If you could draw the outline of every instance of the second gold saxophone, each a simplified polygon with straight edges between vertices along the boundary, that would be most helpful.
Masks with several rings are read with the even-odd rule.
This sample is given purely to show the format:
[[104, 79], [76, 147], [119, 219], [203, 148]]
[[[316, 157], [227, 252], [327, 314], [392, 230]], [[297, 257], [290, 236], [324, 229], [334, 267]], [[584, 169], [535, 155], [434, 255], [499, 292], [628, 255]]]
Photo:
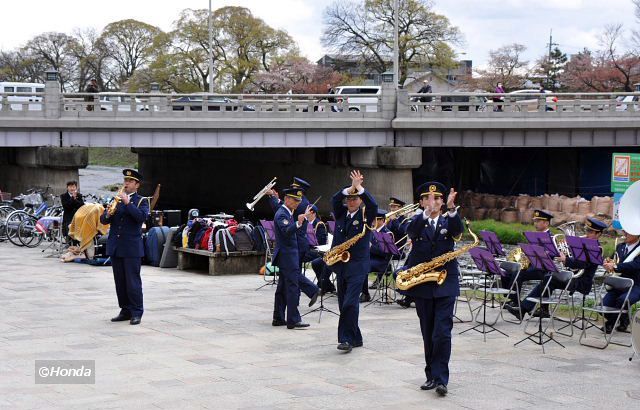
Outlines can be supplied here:
[[469, 227], [469, 223], [465, 221], [468, 230], [474, 240], [471, 244], [462, 247], [434, 258], [429, 261], [421, 263], [413, 267], [398, 272], [396, 279], [396, 287], [401, 290], [407, 290], [418, 285], [429, 282], [436, 282], [439, 286], [446, 280], [447, 274], [446, 269], [441, 269], [448, 262], [467, 252], [471, 249], [479, 245], [479, 239]]

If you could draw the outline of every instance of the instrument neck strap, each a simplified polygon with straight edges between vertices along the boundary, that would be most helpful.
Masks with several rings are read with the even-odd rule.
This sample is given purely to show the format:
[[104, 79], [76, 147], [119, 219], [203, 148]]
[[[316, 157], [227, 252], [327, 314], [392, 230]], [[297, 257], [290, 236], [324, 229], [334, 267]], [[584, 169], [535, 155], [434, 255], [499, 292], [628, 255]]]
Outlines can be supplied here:
[[634, 260], [640, 253], [640, 242], [637, 242], [634, 249], [628, 254], [623, 263], [628, 263]]

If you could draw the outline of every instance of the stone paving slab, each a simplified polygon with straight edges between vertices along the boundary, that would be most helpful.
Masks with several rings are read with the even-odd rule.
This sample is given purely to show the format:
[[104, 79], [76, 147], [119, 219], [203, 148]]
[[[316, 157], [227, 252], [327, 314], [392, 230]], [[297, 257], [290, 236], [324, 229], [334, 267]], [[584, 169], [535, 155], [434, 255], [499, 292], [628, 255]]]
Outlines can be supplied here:
[[[337, 316], [324, 313], [320, 324], [316, 312], [304, 318], [312, 324], [307, 330], [289, 330], [270, 326], [274, 287], [254, 290], [263, 283], [258, 275], [214, 277], [194, 272], [142, 267], [146, 310], [140, 327], [108, 320], [118, 312], [111, 268], [61, 263], [45, 256], [37, 249], [24, 249], [0, 242], [0, 296], [3, 300], [0, 324], [0, 408], [79, 408], [113, 409], [130, 407], [166, 409], [186, 408], [239, 409], [332, 409], [412, 408], [461, 409], [639, 408], [640, 404], [640, 360], [628, 362], [632, 349], [613, 345], [602, 351], [578, 345], [578, 338], [559, 337], [566, 349], [547, 343], [547, 353], [543, 355], [540, 347], [527, 342], [515, 348], [512, 344], [524, 337], [523, 326], [499, 322], [498, 327], [509, 335], [488, 334], [486, 344], [479, 333], [457, 334], [472, 325], [468, 323], [455, 324], [449, 395], [443, 399], [417, 388], [424, 382], [422, 343], [415, 309], [374, 305], [361, 309], [361, 324], [365, 346], [345, 355], [336, 350]], [[34, 380], [34, 361], [38, 359], [85, 359], [97, 361], [95, 385], [35, 385]], [[336, 297], [325, 300], [327, 307], [337, 311]], [[307, 312], [308, 299], [302, 296], [301, 313]], [[468, 318], [469, 311], [461, 305], [460, 316]]]

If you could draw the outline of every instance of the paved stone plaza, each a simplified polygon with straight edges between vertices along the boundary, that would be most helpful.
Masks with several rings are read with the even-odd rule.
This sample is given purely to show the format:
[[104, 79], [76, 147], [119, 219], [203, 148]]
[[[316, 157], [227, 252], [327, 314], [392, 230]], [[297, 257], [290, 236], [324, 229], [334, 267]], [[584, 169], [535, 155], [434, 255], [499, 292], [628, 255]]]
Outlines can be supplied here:
[[[345, 355], [336, 350], [337, 317], [324, 313], [319, 325], [317, 313], [306, 317], [312, 326], [305, 331], [271, 327], [273, 288], [254, 289], [263, 283], [258, 274], [217, 278], [194, 272], [142, 267], [146, 311], [140, 326], [108, 321], [118, 312], [111, 268], [61, 263], [40, 252], [0, 242], [0, 296], [3, 308], [0, 324], [0, 408], [161, 408], [165, 409], [210, 408], [346, 409], [385, 408], [490, 409], [551, 408], [637, 408], [640, 404], [640, 361], [628, 362], [633, 349], [613, 346], [603, 351], [580, 346], [576, 338], [561, 338], [567, 348], [547, 343], [547, 353], [543, 355], [539, 346], [529, 343], [514, 348], [512, 344], [524, 335], [521, 326], [501, 323], [499, 327], [511, 337], [490, 334], [484, 344], [481, 333], [456, 334], [469, 327], [469, 323], [455, 324], [449, 393], [445, 399], [417, 388], [424, 382], [422, 342], [414, 309], [405, 310], [397, 306], [371, 306], [360, 311], [365, 346]], [[34, 378], [35, 359], [87, 359], [96, 361], [95, 385], [35, 385]], [[337, 311], [337, 300], [331, 297], [325, 304]], [[308, 298], [302, 297], [301, 312], [307, 311]]]

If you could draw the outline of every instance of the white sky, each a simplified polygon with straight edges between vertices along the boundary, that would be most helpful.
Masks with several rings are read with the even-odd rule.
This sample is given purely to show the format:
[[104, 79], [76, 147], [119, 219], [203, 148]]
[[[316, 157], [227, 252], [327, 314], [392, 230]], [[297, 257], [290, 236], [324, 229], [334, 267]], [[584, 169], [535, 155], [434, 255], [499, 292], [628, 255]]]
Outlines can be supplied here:
[[[635, 21], [631, 0], [435, 0], [436, 11], [447, 16], [464, 34], [465, 44], [456, 51], [467, 53], [461, 58], [472, 59], [475, 67], [486, 63], [488, 51], [513, 42], [524, 44], [528, 49], [525, 57], [532, 61], [546, 52], [550, 29], [553, 29], [554, 41], [567, 54], [575, 53], [586, 47], [593, 49], [598, 46], [597, 37], [605, 25], [611, 23], [623, 23], [627, 29], [640, 28], [640, 24]], [[110, 22], [128, 18], [136, 19], [158, 26], [164, 30], [169, 30], [179, 11], [185, 8], [208, 8], [208, 0], [109, 0], [103, 1], [71, 0], [2, 0], [0, 10], [3, 17], [0, 26], [0, 48], [4, 50], [18, 47], [39, 33], [50, 31], [72, 32], [74, 28], [92, 27], [100, 30]], [[212, 0], [213, 9], [228, 5], [245, 6], [273, 27], [286, 30], [298, 43], [303, 54], [315, 62], [324, 52], [320, 43], [323, 11], [334, 0]]]

